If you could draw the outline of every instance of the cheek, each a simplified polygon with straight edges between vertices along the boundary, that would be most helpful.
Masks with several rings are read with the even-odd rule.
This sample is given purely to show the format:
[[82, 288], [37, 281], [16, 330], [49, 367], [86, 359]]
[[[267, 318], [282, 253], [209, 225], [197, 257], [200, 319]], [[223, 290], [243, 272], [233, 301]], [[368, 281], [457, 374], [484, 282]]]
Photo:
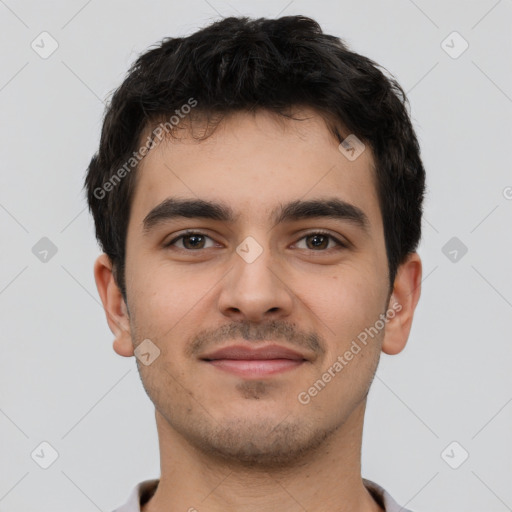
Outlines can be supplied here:
[[378, 317], [385, 299], [382, 286], [369, 272], [365, 272], [358, 269], [345, 267], [335, 275], [321, 277], [317, 276], [310, 280], [302, 276], [303, 284], [300, 291], [296, 289], [296, 293], [320, 321], [319, 327], [328, 339], [334, 339], [335, 346], [343, 346], [348, 343], [363, 330], [373, 324]]
[[369, 330], [375, 323], [381, 313], [384, 297], [382, 285], [378, 283], [367, 273], [346, 269], [346, 273], [340, 272], [336, 275], [324, 280], [322, 287], [304, 286], [302, 298], [314, 314], [313, 317], [326, 342], [326, 354], [315, 376], [308, 385], [315, 387], [317, 379], [328, 379], [328, 383], [314, 400], [321, 409], [334, 403], [339, 404], [333, 410], [338, 411], [335, 415], [340, 421], [345, 419], [343, 415], [365, 397], [379, 360], [382, 333], [370, 334]]
[[[139, 330], [143, 329], [145, 336], [163, 341], [169, 338], [185, 339], [191, 334], [190, 330], [197, 327], [197, 315], [211, 299], [208, 291], [213, 289], [222, 274], [217, 275], [212, 272], [201, 273], [198, 269], [181, 267], [174, 264], [158, 262], [158, 264], [132, 265], [131, 272], [130, 293], [132, 297], [134, 316]], [[172, 344], [177, 347], [178, 343]]]

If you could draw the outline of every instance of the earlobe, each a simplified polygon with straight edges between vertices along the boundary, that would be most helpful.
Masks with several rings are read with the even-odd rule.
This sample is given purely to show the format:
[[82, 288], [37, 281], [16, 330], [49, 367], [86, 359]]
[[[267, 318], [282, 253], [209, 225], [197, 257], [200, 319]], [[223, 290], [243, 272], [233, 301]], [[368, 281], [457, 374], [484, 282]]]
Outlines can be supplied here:
[[112, 269], [112, 264], [109, 258], [106, 254], [101, 254], [96, 260], [94, 267], [94, 276], [99, 294], [102, 301], [108, 324], [115, 337], [113, 344], [114, 351], [122, 356], [129, 357], [134, 354], [133, 344], [132, 342], [128, 310], [120, 290], [115, 281]]
[[407, 342], [412, 324], [415, 309], [420, 297], [421, 289], [422, 266], [420, 256], [415, 252], [409, 254], [406, 260], [399, 266], [395, 280], [392, 294], [389, 301], [387, 314], [388, 320], [385, 331], [382, 347], [382, 351], [387, 354], [392, 355], [397, 354], [403, 350]]

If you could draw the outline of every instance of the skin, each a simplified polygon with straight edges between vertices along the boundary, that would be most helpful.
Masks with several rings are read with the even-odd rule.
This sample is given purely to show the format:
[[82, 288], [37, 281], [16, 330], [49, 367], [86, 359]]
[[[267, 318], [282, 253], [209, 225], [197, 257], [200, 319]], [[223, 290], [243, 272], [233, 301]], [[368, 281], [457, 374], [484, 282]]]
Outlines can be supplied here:
[[[257, 512], [278, 510], [285, 511], [383, 511], [364, 486], [361, 477], [361, 442], [366, 399], [381, 353], [397, 354], [405, 347], [420, 294], [422, 267], [418, 253], [412, 253], [399, 268], [390, 297], [382, 219], [375, 190], [372, 153], [369, 147], [353, 162], [343, 156], [321, 117], [312, 110], [303, 110], [304, 121], [285, 120], [265, 111], [237, 113], [225, 118], [208, 140], [192, 141], [187, 130], [151, 149], [140, 166], [127, 235], [126, 271], [127, 305], [113, 277], [110, 259], [104, 254], [98, 257], [93, 271], [114, 340], [114, 351], [129, 358], [142, 340], [149, 339], [160, 349], [160, 356], [148, 366], [137, 362], [143, 385], [155, 407], [161, 459], [161, 479], [155, 495], [142, 509], [146, 512], [178, 510]], [[199, 359], [206, 352], [237, 343], [263, 345], [273, 342], [301, 351], [309, 360], [290, 371], [258, 378], [246, 378], [227, 373]], [[316, 199], [335, 196], [356, 206], [365, 213], [370, 223], [367, 234], [351, 221], [325, 218], [295, 220], [274, 226], [269, 217], [272, 208], [290, 201]], [[169, 196], [223, 202], [240, 215], [234, 223], [203, 219], [179, 218], [160, 223], [146, 235], [141, 222], [152, 209]], [[386, 324], [310, 402], [304, 405], [296, 397], [307, 390], [350, 348], [352, 342], [394, 304], [402, 307]], [[235, 250], [248, 235], [254, 238], [263, 250], [256, 260], [248, 264]], [[208, 238], [177, 240], [173, 246], [163, 247], [188, 229], [198, 230]], [[331, 236], [315, 247], [315, 231], [327, 230]], [[344, 249], [334, 239], [350, 243]]]

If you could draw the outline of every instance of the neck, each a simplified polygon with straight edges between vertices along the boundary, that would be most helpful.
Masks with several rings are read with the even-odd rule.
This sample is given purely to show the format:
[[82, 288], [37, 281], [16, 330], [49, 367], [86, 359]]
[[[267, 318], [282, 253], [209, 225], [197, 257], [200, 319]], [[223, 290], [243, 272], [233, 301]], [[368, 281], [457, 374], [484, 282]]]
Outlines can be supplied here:
[[312, 453], [306, 454], [292, 466], [276, 468], [243, 465], [220, 459], [197, 449], [176, 432], [160, 414], [156, 412], [161, 461], [161, 475], [158, 487], [153, 497], [143, 508], [143, 512], [167, 512], [171, 510], [210, 512], [255, 512], [274, 511], [277, 503], [281, 512], [293, 512], [307, 510], [311, 512], [383, 512], [362, 483], [360, 462], [361, 456], [362, 430], [366, 399], [354, 410], [352, 415]]

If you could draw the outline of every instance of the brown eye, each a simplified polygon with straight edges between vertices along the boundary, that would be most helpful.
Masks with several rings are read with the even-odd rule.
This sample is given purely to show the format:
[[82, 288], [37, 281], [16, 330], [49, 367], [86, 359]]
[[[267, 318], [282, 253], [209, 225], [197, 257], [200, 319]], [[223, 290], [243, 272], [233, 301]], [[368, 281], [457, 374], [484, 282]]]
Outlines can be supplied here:
[[313, 249], [326, 249], [329, 243], [329, 237], [325, 235], [319, 234], [315, 234], [313, 235], [309, 235], [304, 238], [309, 239], [310, 243], [308, 244], [308, 248]]
[[[207, 248], [205, 245], [207, 239], [210, 240], [212, 239], [208, 236], [198, 232], [189, 232], [181, 235], [175, 238], [164, 246], [167, 247], [175, 246], [180, 249], [193, 251], [195, 250]], [[181, 242], [181, 246], [178, 244], [177, 246], [177, 242]]]
[[194, 249], [203, 248], [205, 240], [205, 236], [194, 234], [196, 235], [186, 235], [182, 237], [183, 239], [183, 244], [186, 249]]
[[[306, 235], [299, 240], [306, 240], [305, 247], [298, 247], [316, 251], [322, 252], [326, 249], [330, 248], [339, 247], [345, 248], [348, 246], [342, 242], [328, 233], [320, 232], [313, 232]], [[334, 246], [329, 247], [329, 243], [332, 241], [334, 242]]]

